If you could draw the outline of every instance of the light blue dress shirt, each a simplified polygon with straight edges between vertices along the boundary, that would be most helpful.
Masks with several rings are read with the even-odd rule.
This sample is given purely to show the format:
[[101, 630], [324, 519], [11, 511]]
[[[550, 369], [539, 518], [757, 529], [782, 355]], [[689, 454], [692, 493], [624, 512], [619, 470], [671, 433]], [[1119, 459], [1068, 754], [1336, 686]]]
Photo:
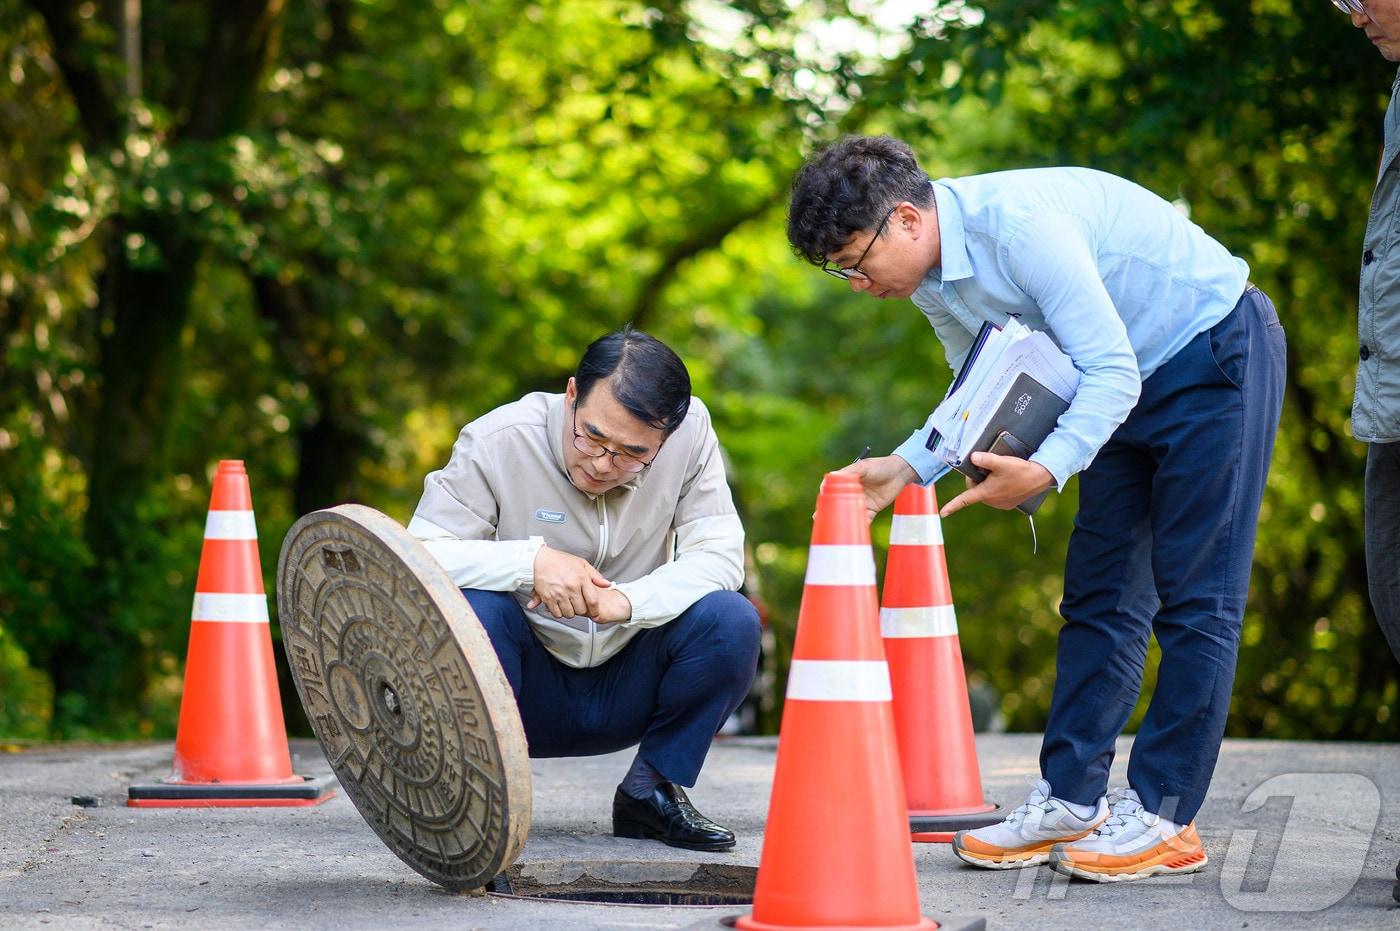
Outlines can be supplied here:
[[[957, 371], [984, 320], [1001, 326], [1012, 315], [1028, 328], [1048, 332], [1082, 374], [1077, 395], [1032, 459], [1050, 471], [1058, 487], [1087, 466], [1136, 404], [1143, 381], [1199, 334], [1229, 315], [1247, 286], [1248, 267], [1168, 202], [1124, 178], [1086, 168], [1041, 168], [933, 181], [942, 259], [911, 297], [946, 348], [948, 364]], [[947, 470], [924, 446], [931, 428], [927, 423], [896, 449], [927, 484]]]

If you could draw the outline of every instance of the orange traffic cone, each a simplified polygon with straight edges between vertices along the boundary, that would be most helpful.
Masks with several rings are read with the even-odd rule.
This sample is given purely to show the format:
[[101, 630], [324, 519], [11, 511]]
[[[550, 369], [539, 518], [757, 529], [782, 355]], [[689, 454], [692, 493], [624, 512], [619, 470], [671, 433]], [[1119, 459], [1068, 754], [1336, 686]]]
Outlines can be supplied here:
[[875, 572], [861, 484], [854, 475], [827, 474], [819, 496], [781, 727], [773, 789], [751, 915], [738, 918], [737, 926], [754, 931], [801, 928], [884, 929], [931, 929], [937, 926], [921, 915], [901, 777], [896, 752], [889, 677], [878, 632]]
[[263, 586], [248, 478], [241, 461], [223, 460], [215, 477], [195, 592], [187, 662], [172, 774], [156, 784], [130, 785], [128, 803], [130, 807], [222, 807], [309, 806], [325, 801], [334, 795], [333, 777], [307, 778], [292, 772], [273, 658], [266, 598]]
[[956, 830], [976, 828], [1002, 821], [1006, 813], [996, 805], [984, 801], [963, 664], [948, 577], [937, 501], [933, 488], [911, 483], [903, 489], [895, 501], [880, 620], [893, 691], [893, 711], [908, 805], [910, 830], [915, 841], [949, 842]]

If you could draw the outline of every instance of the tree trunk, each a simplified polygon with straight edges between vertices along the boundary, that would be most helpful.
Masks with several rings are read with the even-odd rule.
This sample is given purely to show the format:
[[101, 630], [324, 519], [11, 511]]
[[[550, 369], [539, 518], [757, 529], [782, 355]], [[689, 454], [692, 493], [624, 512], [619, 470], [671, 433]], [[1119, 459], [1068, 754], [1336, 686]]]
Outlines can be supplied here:
[[293, 488], [295, 514], [300, 515], [354, 499], [357, 465], [372, 447], [365, 425], [365, 419], [353, 406], [353, 392], [342, 388], [336, 377], [337, 368], [330, 356], [333, 347], [325, 342], [325, 333], [318, 336], [312, 324], [316, 319], [315, 307], [319, 305], [311, 283], [305, 280], [285, 283], [272, 276], [249, 274], [260, 315], [273, 325], [273, 343], [284, 371], [295, 374], [306, 383], [316, 407], [314, 418], [297, 429], [298, 466]]
[[[89, 460], [89, 500], [84, 534], [95, 561], [86, 574], [87, 623], [80, 628], [70, 646], [51, 657], [49, 669], [55, 692], [55, 725], [61, 734], [96, 725], [136, 706], [144, 694], [149, 666], [140, 633], [121, 623], [123, 597], [142, 562], [139, 508], [155, 479], [167, 469], [167, 442], [178, 393], [181, 336], [189, 314], [191, 293], [200, 252], [199, 244], [177, 236], [120, 225], [110, 232], [114, 242], [104, 274], [103, 295], [110, 303], [110, 324], [101, 340], [99, 366], [100, 398]], [[124, 259], [123, 237], [141, 234], [158, 247], [164, 260], [158, 268], [134, 268]]]
[[[100, 397], [88, 465], [89, 500], [84, 532], [94, 560], [83, 580], [86, 621], [71, 643], [56, 652], [49, 665], [55, 692], [55, 729], [62, 735], [100, 725], [119, 728], [144, 699], [150, 671], [142, 636], [121, 621], [130, 609], [130, 580], [143, 572], [141, 546], [143, 523], [140, 506], [167, 470], [166, 446], [179, 395], [181, 337], [190, 315], [190, 298], [203, 246], [189, 227], [139, 214], [115, 219], [105, 233], [108, 249], [100, 290], [98, 313], [103, 325], [98, 366]], [[185, 123], [171, 131], [169, 145], [175, 148], [184, 140], [209, 141], [243, 130], [249, 123], [263, 73], [276, 50], [286, 0], [229, 0], [207, 4], [208, 29], [200, 43], [197, 71], [173, 83], [179, 95], [194, 86]], [[75, 0], [30, 0], [46, 22], [59, 68], [78, 108], [86, 144], [94, 154], [120, 144], [129, 106], [108, 69], [114, 49], [87, 47]], [[160, 256], [157, 263], [132, 264], [126, 243], [137, 235]], [[173, 113], [181, 111], [181, 101], [158, 101]]]

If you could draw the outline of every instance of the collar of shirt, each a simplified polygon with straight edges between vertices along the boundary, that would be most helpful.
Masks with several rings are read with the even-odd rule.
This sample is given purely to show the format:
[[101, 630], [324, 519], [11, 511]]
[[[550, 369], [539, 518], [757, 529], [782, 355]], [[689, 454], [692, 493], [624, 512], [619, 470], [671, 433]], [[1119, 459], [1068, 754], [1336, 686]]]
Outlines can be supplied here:
[[949, 187], [941, 182], [930, 181], [935, 201], [935, 206], [940, 239], [940, 261], [928, 274], [918, 290], [929, 289], [940, 295], [944, 293], [943, 284], [973, 277], [973, 268], [968, 251], [963, 215], [955, 196]]

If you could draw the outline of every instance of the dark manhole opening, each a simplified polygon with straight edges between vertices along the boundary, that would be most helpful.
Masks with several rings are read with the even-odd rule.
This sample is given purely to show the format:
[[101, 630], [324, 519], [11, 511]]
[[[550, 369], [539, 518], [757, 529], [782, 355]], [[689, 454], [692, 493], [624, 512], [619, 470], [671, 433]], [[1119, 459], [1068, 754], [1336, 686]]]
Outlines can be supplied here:
[[618, 905], [631, 905], [711, 907], [752, 905], [757, 870], [753, 867], [716, 864], [658, 861], [542, 861], [517, 864], [495, 877], [486, 889], [491, 894], [521, 898]]

